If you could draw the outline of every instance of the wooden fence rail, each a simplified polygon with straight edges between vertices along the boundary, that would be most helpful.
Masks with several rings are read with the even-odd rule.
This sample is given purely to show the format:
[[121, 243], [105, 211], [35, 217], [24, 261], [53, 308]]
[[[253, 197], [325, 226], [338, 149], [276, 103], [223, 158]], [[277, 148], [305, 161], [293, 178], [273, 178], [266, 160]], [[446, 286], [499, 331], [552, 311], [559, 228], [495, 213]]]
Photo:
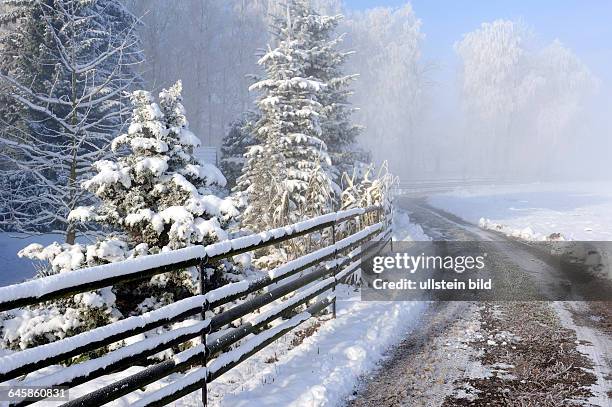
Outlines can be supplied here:
[[[100, 406], [173, 374], [197, 367], [166, 387], [146, 394], [135, 405], [162, 406], [198, 389], [202, 388], [202, 402], [206, 404], [206, 385], [330, 305], [335, 315], [334, 287], [357, 270], [363, 257], [372, 255], [391, 239], [391, 213], [379, 205], [333, 213], [284, 227], [207, 246], [197, 246], [46, 277], [6, 287], [0, 287], [0, 312], [37, 304], [122, 283], [146, 279], [155, 275], [196, 266], [200, 268], [200, 279], [207, 263], [241, 254], [317, 232], [329, 231], [331, 244], [290, 261], [268, 272], [262, 277], [230, 284], [205, 293], [201, 284], [201, 293], [138, 316], [134, 316], [54, 342], [16, 352], [0, 357], [0, 382], [17, 386], [59, 387], [64, 386], [71, 388], [108, 374], [124, 370], [142, 360], [196, 338], [202, 338], [201, 343], [177, 354], [173, 358], [150, 366], [135, 374], [67, 402], [63, 406]], [[48, 374], [31, 378], [27, 376], [41, 369], [128, 338], [191, 317], [197, 317], [201, 320], [188, 326], [163, 332], [106, 353], [99, 357], [68, 366]], [[229, 305], [233, 306], [206, 318], [207, 312]], [[37, 399], [30, 399], [10, 404], [16, 406], [32, 404]], [[236, 326], [230, 325], [244, 316], [250, 316], [249, 321]], [[269, 323], [280, 318], [288, 318], [273, 328], [269, 328]], [[259, 309], [278, 301], [263, 312]], [[239, 299], [243, 300], [236, 305], [232, 304]]]

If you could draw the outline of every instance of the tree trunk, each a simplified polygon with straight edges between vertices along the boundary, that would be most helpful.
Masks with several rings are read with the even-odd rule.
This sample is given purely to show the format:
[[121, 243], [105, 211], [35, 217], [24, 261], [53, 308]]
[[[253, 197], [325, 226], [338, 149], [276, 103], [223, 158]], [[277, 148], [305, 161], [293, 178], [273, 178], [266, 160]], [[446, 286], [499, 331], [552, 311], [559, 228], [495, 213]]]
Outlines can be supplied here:
[[[70, 173], [68, 181], [69, 195], [70, 199], [69, 203], [69, 209], [73, 210], [75, 196], [75, 192], [77, 159], [77, 134], [76, 130], [73, 130], [72, 139], [72, 154], [70, 168]], [[76, 73], [72, 72], [72, 125], [76, 127], [77, 121], [77, 101], [76, 78]], [[74, 226], [69, 222], [67, 226], [66, 237], [66, 243], [71, 245], [75, 243], [76, 233]]]

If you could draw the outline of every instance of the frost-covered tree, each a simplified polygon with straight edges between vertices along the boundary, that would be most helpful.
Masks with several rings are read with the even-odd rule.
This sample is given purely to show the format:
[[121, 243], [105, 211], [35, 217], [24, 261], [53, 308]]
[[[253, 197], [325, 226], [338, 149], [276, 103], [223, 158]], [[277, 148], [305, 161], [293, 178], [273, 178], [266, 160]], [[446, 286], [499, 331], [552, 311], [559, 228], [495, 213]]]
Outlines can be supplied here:
[[[69, 216], [72, 221], [98, 223], [109, 235], [90, 245], [55, 243], [46, 247], [36, 244], [26, 247], [19, 255], [49, 263], [45, 273], [61, 273], [80, 268], [124, 260], [128, 258], [153, 254], [198, 244], [207, 244], [228, 238], [225, 230], [237, 213], [230, 200], [218, 198], [214, 193], [216, 189], [225, 185], [225, 178], [214, 165], [198, 163], [192, 153], [199, 140], [189, 129], [181, 99], [181, 82], [160, 93], [158, 105], [147, 91], [137, 91], [132, 94], [133, 113], [128, 132], [115, 138], [112, 143], [113, 157], [95, 162], [96, 174], [83, 182], [82, 186], [97, 196], [100, 202], [96, 205], [75, 208]], [[30, 346], [43, 341], [51, 341], [104, 323], [112, 319], [157, 308], [195, 293], [197, 285], [197, 276], [192, 269], [158, 275], [147, 282], [125, 284], [87, 294], [84, 301], [80, 296], [21, 311], [14, 317], [4, 321], [4, 340], [11, 346]], [[209, 283], [218, 284], [220, 279], [232, 277], [227, 274], [235, 271], [230, 263], [211, 264], [206, 271]], [[50, 319], [63, 313], [71, 318], [65, 325], [53, 324]], [[89, 317], [95, 307], [97, 319]], [[32, 318], [40, 323], [38, 327], [32, 326]]]
[[473, 125], [468, 133], [489, 135], [480, 139], [486, 158], [479, 161], [489, 169], [502, 170], [507, 167], [508, 161], [507, 151], [509, 144], [514, 142], [510, 136], [523, 103], [526, 101], [526, 86], [531, 85], [524, 81], [528, 60], [527, 48], [532, 35], [526, 26], [509, 21], [497, 20], [491, 23], [483, 23], [479, 29], [465, 35], [462, 40], [454, 46], [463, 63], [461, 87], [464, 105]]
[[227, 180], [227, 188], [231, 190], [236, 186], [237, 179], [241, 175], [245, 162], [245, 154], [249, 148], [256, 143], [253, 133], [253, 126], [259, 119], [258, 113], [248, 111], [237, 119], [230, 123], [228, 132], [224, 139], [221, 148], [221, 153], [220, 168]]
[[533, 69], [529, 76], [528, 81], [538, 83], [534, 90], [531, 106], [527, 111], [534, 135], [532, 148], [540, 152], [544, 150], [550, 151], [549, 160], [541, 160], [535, 171], [546, 172], [548, 166], [563, 166], [563, 157], [570, 156], [586, 142], [585, 138], [576, 136], [580, 133], [580, 126], [587, 101], [597, 90], [599, 82], [586, 65], [568, 48], [556, 39], [552, 43], [540, 50], [534, 58], [536, 62], [532, 64]]
[[465, 35], [454, 47], [462, 62], [460, 84], [463, 104], [467, 120], [466, 143], [479, 144], [467, 161], [480, 164], [471, 171], [479, 173], [485, 170], [502, 175], [516, 176], [535, 169], [541, 174], [544, 167], [558, 165], [552, 158], [557, 156], [563, 145], [571, 145], [573, 125], [587, 96], [591, 94], [596, 85], [596, 80], [585, 65], [568, 49], [557, 40], [547, 47], [538, 47], [529, 28], [517, 22], [502, 20], [497, 20], [490, 23], [484, 23], [477, 29]]
[[[242, 226], [254, 230], [263, 230], [292, 223], [333, 209], [333, 199], [337, 187], [332, 180], [331, 164], [326, 145], [321, 139], [320, 113], [321, 105], [317, 99], [326, 85], [307, 74], [313, 50], [310, 39], [293, 24], [296, 8], [292, 1], [287, 8], [287, 31], [278, 37], [278, 45], [273, 49], [269, 47], [268, 52], [258, 61], [265, 69], [265, 76], [250, 88], [262, 93], [256, 102], [262, 118], [253, 126], [257, 144], [249, 148], [243, 174], [238, 181], [238, 187], [246, 196], [247, 206], [242, 217]], [[311, 199], [313, 190], [317, 191], [317, 199]]]
[[142, 59], [138, 37], [134, 31], [138, 20], [117, 0], [26, 0], [4, 2], [0, 23], [2, 27], [0, 65], [0, 89], [3, 102], [0, 111], [2, 126], [0, 148], [7, 161], [0, 170], [7, 187], [0, 195], [0, 224], [2, 228], [29, 232], [44, 231], [64, 232], [68, 243], [74, 243], [75, 233], [67, 218], [69, 212], [89, 199], [90, 195], [79, 188], [80, 181], [86, 177], [92, 163], [103, 156], [111, 136], [122, 127], [129, 111], [129, 104], [124, 94], [140, 82], [135, 70]]
[[420, 137], [424, 114], [428, 66], [422, 61], [421, 48], [424, 36], [421, 30], [421, 24], [410, 4], [398, 8], [382, 7], [351, 13], [340, 28], [348, 33], [346, 40], [347, 46], [358, 51], [347, 62], [347, 70], [359, 73], [359, 78], [354, 85], [354, 94], [349, 100], [360, 108], [355, 114], [356, 121], [364, 125], [363, 135], [359, 139], [361, 145], [371, 152], [376, 161], [388, 160], [394, 173], [404, 174], [422, 169], [428, 157], [422, 153], [421, 146], [431, 142]]

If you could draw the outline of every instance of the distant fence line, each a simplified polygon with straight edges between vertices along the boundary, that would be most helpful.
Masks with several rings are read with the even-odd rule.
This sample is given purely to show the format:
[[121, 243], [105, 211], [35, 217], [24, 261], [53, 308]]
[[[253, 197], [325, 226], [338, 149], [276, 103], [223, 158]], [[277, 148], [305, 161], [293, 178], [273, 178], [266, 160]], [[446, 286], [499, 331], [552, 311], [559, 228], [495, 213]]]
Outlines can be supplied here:
[[464, 187], [495, 185], [509, 185], [522, 183], [517, 180], [502, 180], [495, 178], [481, 177], [483, 178], [442, 178], [402, 180], [394, 186], [394, 195], [423, 196], [434, 193], [449, 192]]

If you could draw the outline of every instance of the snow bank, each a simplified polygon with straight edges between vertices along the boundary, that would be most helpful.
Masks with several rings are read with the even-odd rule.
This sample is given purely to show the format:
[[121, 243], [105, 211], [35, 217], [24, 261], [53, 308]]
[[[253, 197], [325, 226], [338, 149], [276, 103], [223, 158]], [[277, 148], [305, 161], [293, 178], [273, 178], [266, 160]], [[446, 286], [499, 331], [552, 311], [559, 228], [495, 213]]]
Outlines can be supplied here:
[[[328, 321], [313, 335], [305, 339], [303, 343], [285, 355], [275, 364], [264, 365], [255, 377], [249, 378], [232, 371], [224, 375], [225, 380], [246, 380], [242, 385], [243, 390], [225, 396], [219, 401], [219, 405], [236, 407], [245, 406], [329, 406], [340, 402], [351, 393], [359, 376], [371, 370], [382, 357], [388, 348], [402, 339], [414, 324], [425, 307], [425, 303], [411, 302], [363, 302], [359, 300], [359, 294], [353, 292], [352, 288], [345, 286], [337, 289], [341, 297], [337, 299], [337, 319]], [[262, 381], [262, 377], [267, 377], [266, 381]]]
[[393, 232], [393, 241], [428, 241], [432, 239], [425, 234], [421, 226], [416, 224], [411, 223], [408, 214], [402, 211], [398, 211], [394, 217], [392, 226]]
[[489, 219], [484, 218], [480, 218], [478, 224], [480, 228], [500, 232], [508, 236], [519, 239], [531, 241], [561, 241], [566, 240], [562, 234], [557, 232], [549, 235], [544, 235], [534, 232], [532, 228], [528, 226], [524, 228], [520, 229], [513, 228], [503, 224], [497, 223]]

